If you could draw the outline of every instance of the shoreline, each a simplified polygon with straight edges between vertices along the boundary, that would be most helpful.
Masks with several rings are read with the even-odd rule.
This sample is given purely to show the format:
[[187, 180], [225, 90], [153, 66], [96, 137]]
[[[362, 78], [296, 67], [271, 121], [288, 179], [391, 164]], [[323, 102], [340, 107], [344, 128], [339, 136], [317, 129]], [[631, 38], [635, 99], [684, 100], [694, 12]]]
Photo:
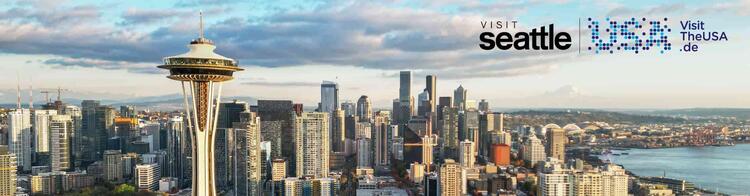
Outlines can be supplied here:
[[[750, 145], [750, 143], [744, 142], [742, 143], [737, 143], [736, 145], [714, 146], [679, 146], [673, 147], [651, 148], [631, 148], [615, 147], [611, 149], [614, 151], [626, 152], [632, 149], [646, 150], [665, 149], [683, 148], [687, 149], [692, 148], [715, 147], [733, 147], [739, 145]], [[621, 166], [625, 170], [627, 174], [639, 180], [643, 180], [650, 177], [661, 177], [659, 176], [643, 176], [635, 174], [634, 172], [627, 168], [623, 165], [610, 160], [604, 155], [599, 154], [594, 156], [598, 162], [595, 164], [605, 164], [605, 161], [614, 164]], [[717, 195], [726, 196], [737, 195], [735, 194], [731, 194], [719, 191], [712, 190], [703, 188], [698, 184], [692, 181], [685, 180], [685, 182], [688, 182], [694, 185], [694, 190], [699, 193], [704, 194], [712, 194]], [[680, 179], [666, 177], [672, 179], [678, 180]]]

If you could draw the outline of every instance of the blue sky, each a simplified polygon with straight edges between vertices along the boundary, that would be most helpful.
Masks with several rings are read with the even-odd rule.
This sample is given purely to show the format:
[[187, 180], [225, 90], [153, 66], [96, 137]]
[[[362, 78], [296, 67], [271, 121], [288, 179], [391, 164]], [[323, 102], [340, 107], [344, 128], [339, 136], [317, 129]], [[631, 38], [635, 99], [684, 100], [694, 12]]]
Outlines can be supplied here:
[[[225, 94], [232, 96], [249, 96], [267, 99], [291, 99], [311, 106], [319, 101], [319, 82], [333, 79], [341, 84], [341, 100], [355, 100], [361, 95], [368, 95], [376, 106], [387, 107], [397, 95], [397, 71], [415, 70], [414, 97], [424, 86], [424, 74], [438, 75], [438, 96], [448, 96], [460, 84], [468, 89], [470, 99], [488, 99], [494, 107], [567, 107], [634, 108], [733, 107], [749, 107], [750, 64], [742, 58], [748, 53], [747, 22], [750, 17], [750, 1], [644, 1], [472, 1], [439, 0], [435, 1], [248, 1], [244, 0], [92, 1], [26, 0], [3, 4], [0, 9], [0, 67], [0, 102], [12, 102], [18, 74], [25, 89], [32, 83], [36, 89], [64, 87], [73, 91], [124, 98], [178, 93], [176, 83], [164, 78], [165, 72], [156, 68], [162, 57], [184, 52], [186, 44], [198, 34], [198, 11], [204, 11], [207, 37], [215, 41], [220, 54], [237, 59], [246, 70], [237, 74], [237, 79], [224, 86]], [[571, 32], [577, 41], [578, 19], [587, 17], [620, 19], [633, 17], [670, 18], [673, 30], [678, 30], [678, 20], [704, 20], [710, 29], [728, 32], [730, 42], [702, 44], [700, 53], [686, 54], [672, 51], [665, 55], [620, 53], [611, 55], [578, 54], [576, 50], [548, 52], [484, 51], [477, 47], [481, 20], [518, 20], [521, 31], [553, 23], [557, 29]], [[678, 48], [681, 42], [673, 33], [672, 41]]]

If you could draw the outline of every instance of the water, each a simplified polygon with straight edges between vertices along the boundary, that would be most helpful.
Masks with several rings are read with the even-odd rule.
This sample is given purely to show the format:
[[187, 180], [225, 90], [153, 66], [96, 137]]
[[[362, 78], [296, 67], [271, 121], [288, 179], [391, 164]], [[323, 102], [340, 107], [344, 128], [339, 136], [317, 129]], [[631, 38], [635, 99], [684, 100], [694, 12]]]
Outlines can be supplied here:
[[665, 171], [667, 177], [671, 178], [682, 179], [692, 182], [698, 187], [711, 190], [718, 188], [720, 192], [732, 194], [750, 194], [750, 144], [740, 144], [735, 146], [715, 147], [711, 146], [705, 147], [691, 147], [656, 149], [633, 149], [625, 151], [616, 151], [612, 153], [619, 153], [626, 152], [630, 155], [615, 156], [609, 155], [602, 158], [608, 158], [613, 162], [622, 165], [628, 170], [640, 176], [662, 176]]

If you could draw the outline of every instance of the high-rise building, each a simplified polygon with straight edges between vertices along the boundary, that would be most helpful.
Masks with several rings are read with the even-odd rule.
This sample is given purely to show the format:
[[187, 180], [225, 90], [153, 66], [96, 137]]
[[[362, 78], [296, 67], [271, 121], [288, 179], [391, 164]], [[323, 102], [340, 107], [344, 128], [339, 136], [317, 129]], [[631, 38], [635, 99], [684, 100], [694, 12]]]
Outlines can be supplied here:
[[135, 183], [139, 191], [156, 191], [158, 188], [158, 182], [160, 178], [160, 169], [158, 163], [152, 163], [150, 164], [142, 164], [136, 165], [135, 169], [136, 177]]
[[331, 146], [333, 151], [338, 152], [343, 152], [344, 150], [346, 129], [345, 114], [343, 110], [336, 110], [331, 113], [333, 116], [331, 123], [333, 124], [333, 129], [330, 131], [332, 132], [331, 136]]
[[459, 140], [459, 128], [458, 130], [459, 114], [457, 108], [451, 107], [444, 107], [442, 110], [443, 117], [442, 124], [442, 131], [441, 136], [443, 139], [442, 147], [442, 151], [444, 158], [451, 158], [458, 159], [457, 152], [458, 154]]
[[574, 195], [574, 191], [573, 187], [575, 179], [574, 176], [569, 174], [567, 170], [560, 167], [557, 167], [554, 169], [539, 173], [539, 177], [538, 186], [539, 186], [538, 191], [540, 196], [570, 196]]
[[357, 152], [357, 168], [372, 168], [371, 159], [372, 156], [370, 147], [371, 145], [371, 140], [367, 138], [361, 138], [356, 140]]
[[447, 196], [458, 196], [462, 194], [462, 190], [463, 185], [462, 184], [463, 178], [461, 165], [457, 163], [452, 159], [446, 159], [442, 166], [441, 166], [439, 171], [440, 195]]
[[357, 116], [357, 108], [356, 103], [354, 103], [350, 101], [346, 101], [342, 103], [341, 104], [341, 111], [342, 109], [345, 113], [345, 116]]
[[459, 159], [459, 163], [460, 163], [462, 167], [469, 168], [473, 168], [476, 160], [476, 149], [473, 141], [465, 140], [461, 142], [460, 141], [459, 155], [460, 155]]
[[478, 105], [478, 110], [482, 113], [489, 113], [490, 111], [489, 104], [490, 103], [485, 100], [486, 99], [481, 99], [481, 100]]
[[32, 118], [33, 118], [32, 125], [32, 137], [35, 138], [33, 144], [35, 153], [40, 153], [49, 154], [50, 129], [49, 131], [50, 123], [49, 125], [50, 116], [57, 114], [57, 110], [34, 110]]
[[327, 177], [329, 172], [329, 155], [330, 151], [329, 126], [328, 126], [330, 117], [328, 113], [320, 112], [304, 112], [299, 116], [295, 116], [296, 147], [297, 151], [296, 158], [297, 162], [296, 163], [297, 176], [313, 176], [317, 178]]
[[123, 117], [129, 118], [133, 118], [137, 117], [137, 113], [135, 107], [136, 106], [128, 105], [122, 105], [124, 106], [120, 106], [120, 116]]
[[390, 150], [392, 143], [392, 139], [393, 135], [392, 130], [390, 123], [390, 116], [388, 111], [377, 111], [374, 117], [373, 131], [374, 133], [373, 140], [375, 143], [374, 148], [375, 146], [374, 154], [375, 152], [375, 166], [385, 166], [389, 165], [390, 161]]
[[274, 159], [272, 162], [272, 175], [271, 180], [274, 181], [282, 181], [286, 176], [287, 162], [283, 159]]
[[429, 95], [430, 105], [429, 113], [430, 112], [436, 112], [436, 105], [438, 101], [436, 95], [437, 97], [437, 85], [436, 87], [437, 77], [434, 75], [427, 75], [426, 78], [426, 88], [425, 88]]
[[454, 89], [453, 103], [453, 107], [457, 108], [460, 111], [462, 111], [466, 109], [467, 94], [467, 90], [461, 85], [455, 90]]
[[296, 167], [295, 163], [296, 155], [295, 134], [293, 126], [293, 117], [296, 113], [293, 109], [294, 105], [292, 101], [286, 100], [258, 100], [258, 115], [261, 119], [261, 131], [262, 141], [271, 141], [271, 149], [270, 153], [272, 157], [285, 157], [290, 163], [289, 167], [291, 168], [288, 174], [292, 175], [297, 171], [292, 169]]
[[[329, 118], [328, 122], [329, 130], [330, 131], [334, 130], [333, 118], [334, 118], [333, 112], [339, 109], [339, 90], [337, 82], [327, 81], [323, 81], [321, 84], [321, 98], [319, 112], [323, 112], [328, 113]], [[332, 133], [329, 132], [329, 138], [332, 138]]]
[[360, 119], [357, 119], [361, 122], [371, 122], [373, 110], [372, 112], [372, 106], [368, 96], [364, 95], [363, 95], [358, 99], [356, 109], [356, 116]]
[[221, 103], [219, 105], [219, 112], [217, 124], [217, 128], [232, 128], [234, 123], [240, 122], [240, 113], [249, 110], [249, 105], [245, 102], [240, 101], [236, 100], [231, 101], [233, 102]]
[[491, 147], [491, 157], [492, 163], [493, 163], [497, 166], [506, 166], [510, 165], [510, 146], [506, 144], [492, 144]]
[[215, 139], [214, 148], [214, 166], [216, 191], [218, 192], [225, 191], [230, 188], [232, 172], [232, 162], [231, 162], [233, 154], [234, 139], [235, 137], [233, 128], [216, 128], [214, 135]]
[[120, 151], [116, 150], [105, 150], [104, 155], [105, 178], [109, 182], [119, 183], [117, 182], [123, 182], [123, 168], [124, 170], [122, 155]]
[[51, 171], [63, 171], [72, 168], [71, 155], [72, 150], [71, 148], [71, 144], [73, 129], [73, 122], [70, 116], [66, 115], [51, 115], [49, 121], [49, 130], [50, 134], [49, 141], [50, 156], [51, 166], [50, 164]]
[[122, 152], [126, 152], [130, 150], [130, 143], [136, 138], [140, 135], [138, 131], [138, 121], [136, 118], [122, 117], [115, 117], [114, 120], [114, 129], [116, 136], [120, 138], [120, 148]]
[[629, 178], [624, 169], [620, 166], [613, 164], [607, 164], [602, 172], [602, 196], [628, 196], [628, 182]]
[[372, 123], [368, 122], [359, 122], [355, 123], [355, 141], [356, 139], [365, 138], [372, 139]]
[[414, 113], [414, 109], [413, 105], [414, 101], [411, 95], [411, 85], [412, 71], [401, 71], [399, 75], [400, 75], [399, 88], [399, 99], [398, 107], [394, 108], [394, 119], [397, 123], [395, 124], [406, 124], [413, 114]]
[[177, 179], [177, 183], [181, 185], [184, 180], [185, 176], [183, 171], [185, 170], [187, 162], [182, 160], [187, 155], [183, 148], [184, 139], [188, 133], [185, 129], [185, 126], [183, 121], [183, 117], [181, 114], [177, 114], [171, 117], [167, 123], [166, 128], [166, 161], [169, 166], [168, 168], [163, 168], [161, 172], [166, 174], [166, 176], [174, 177]]
[[192, 194], [212, 196], [216, 194], [214, 166], [214, 152], [213, 137], [217, 124], [218, 108], [214, 108], [220, 101], [222, 82], [232, 80], [234, 71], [242, 71], [235, 60], [217, 54], [213, 51], [216, 47], [213, 42], [203, 37], [202, 22], [201, 16], [201, 30], [200, 37], [190, 42], [189, 52], [174, 56], [164, 58], [164, 64], [158, 67], [171, 71], [168, 78], [182, 82], [182, 88], [185, 99], [185, 107], [187, 114], [188, 124], [194, 136], [191, 143], [193, 147], [192, 165], [193, 171], [192, 178]]
[[525, 140], [523, 151], [523, 159], [532, 167], [533, 167], [539, 162], [544, 160], [546, 156], [545, 150], [544, 146], [540, 140], [533, 135], [530, 135], [526, 141]]
[[469, 109], [461, 113], [459, 111], [459, 129], [460, 133], [459, 138], [461, 140], [468, 140], [474, 142], [475, 147], [478, 148], [479, 138], [480, 140], [479, 131], [479, 112], [474, 109]]
[[63, 114], [70, 116], [73, 123], [73, 126], [71, 130], [70, 139], [70, 146], [72, 150], [71, 157], [71, 166], [76, 167], [81, 165], [81, 160], [83, 149], [81, 149], [80, 138], [81, 140], [82, 116], [80, 107], [75, 106], [71, 105], [66, 105], [63, 109]]
[[444, 135], [443, 132], [443, 123], [444, 125], [443, 119], [444, 115], [442, 110], [446, 107], [452, 107], [452, 101], [451, 97], [440, 97], [437, 104], [436, 109], [436, 120], [434, 120], [436, 124], [432, 128], [436, 131], [432, 131], [442, 137]]
[[234, 167], [236, 168], [234, 171], [234, 192], [238, 195], [260, 195], [262, 190], [262, 183], [261, 174], [263, 158], [261, 152], [260, 116], [253, 112], [241, 112], [241, 122], [235, 125], [235, 146]]
[[99, 134], [96, 127], [97, 121], [96, 115], [96, 111], [100, 106], [100, 102], [96, 100], [83, 100], [81, 103], [81, 112], [82, 116], [81, 127], [81, 133], [76, 135], [80, 137], [79, 142], [81, 153], [80, 161], [85, 164], [90, 164], [97, 160], [96, 158], [97, 144], [96, 138], [97, 138]]
[[321, 93], [320, 112], [325, 112], [329, 113], [334, 111], [338, 109], [339, 102], [338, 95], [339, 94], [338, 90], [338, 84], [334, 82], [330, 81], [323, 81], [321, 84]]
[[0, 146], [0, 195], [15, 195], [17, 184], [16, 173], [17, 175], [17, 163], [15, 154], [8, 150], [8, 146]]
[[417, 116], [425, 117], [429, 117], [428, 115], [430, 111], [431, 103], [429, 99], [430, 98], [429, 91], [426, 89], [419, 94], [418, 93], [417, 104]]
[[94, 160], [102, 160], [104, 150], [106, 150], [108, 135], [115, 135], [113, 128], [114, 119], [116, 115], [116, 110], [109, 106], [100, 106], [95, 109], [94, 132], [89, 132], [94, 140], [94, 145], [95, 151], [93, 152], [93, 156]]
[[552, 128], [546, 132], [546, 136], [547, 140], [545, 150], [548, 154], [549, 157], [555, 158], [565, 163], [565, 143], [567, 139], [565, 135], [565, 131], [562, 129], [556, 128]]
[[[490, 155], [491, 147], [492, 144], [498, 144], [502, 142], [495, 142], [496, 136], [504, 132], [502, 130], [503, 114], [501, 113], [480, 112], [479, 117], [479, 129], [480, 141], [478, 150], [480, 155], [487, 157], [491, 156]], [[511, 137], [502, 139], [508, 139], [508, 143], [505, 144], [511, 145], [510, 144]]]
[[16, 155], [17, 159], [17, 164], [21, 169], [23, 171], [30, 171], [32, 164], [32, 152], [31, 143], [32, 139], [31, 128], [31, 112], [27, 109], [18, 109], [8, 113], [8, 141], [9, 151]]
[[409, 177], [413, 182], [417, 184], [421, 184], [423, 182], [425, 174], [425, 165], [417, 162], [413, 162], [415, 163], [411, 163], [409, 173]]

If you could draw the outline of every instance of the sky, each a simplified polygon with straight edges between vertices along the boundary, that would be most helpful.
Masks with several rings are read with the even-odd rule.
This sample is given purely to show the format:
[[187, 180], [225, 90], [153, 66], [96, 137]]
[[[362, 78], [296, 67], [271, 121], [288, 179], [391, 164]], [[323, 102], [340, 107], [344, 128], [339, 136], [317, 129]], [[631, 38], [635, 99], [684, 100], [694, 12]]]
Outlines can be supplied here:
[[[438, 96], [451, 96], [459, 84], [468, 89], [468, 99], [486, 99], [495, 107], [672, 108], [709, 107], [749, 107], [750, 65], [746, 59], [749, 33], [750, 1], [575, 1], [553, 0], [510, 1], [460, 0], [313, 1], [185, 0], [144, 1], [46, 0], [21, 0], [0, 4], [0, 103], [13, 103], [18, 82], [25, 90], [32, 86], [36, 91], [61, 87], [93, 98], [124, 99], [180, 93], [178, 83], [165, 78], [166, 72], [157, 68], [163, 57], [185, 52], [187, 43], [198, 36], [200, 10], [204, 13], [206, 37], [216, 42], [217, 53], [238, 60], [245, 71], [235, 73], [236, 79], [224, 85], [223, 95], [228, 96], [247, 96], [262, 99], [289, 99], [312, 106], [320, 100], [320, 83], [324, 80], [337, 81], [340, 86], [340, 100], [355, 101], [361, 95], [368, 95], [376, 107], [387, 108], [398, 95], [398, 71], [411, 69], [414, 73], [412, 93], [415, 98], [425, 86], [425, 75], [432, 74], [438, 77]], [[651, 53], [635, 54], [631, 53], [599, 54], [574, 49], [563, 51], [487, 51], [479, 49], [478, 35], [484, 31], [479, 23], [484, 20], [517, 20], [520, 27], [510, 31], [523, 31], [554, 23], [556, 30], [571, 32], [575, 43], [578, 39], [578, 21], [587, 17], [621, 19], [633, 17], [670, 18], [672, 30], [679, 30], [679, 20], [704, 20], [709, 31], [725, 31], [730, 41], [701, 44], [699, 53], [686, 53], [673, 50], [665, 54]], [[673, 35], [670, 39], [678, 48], [682, 42]], [[582, 30], [584, 37], [591, 32]]]

